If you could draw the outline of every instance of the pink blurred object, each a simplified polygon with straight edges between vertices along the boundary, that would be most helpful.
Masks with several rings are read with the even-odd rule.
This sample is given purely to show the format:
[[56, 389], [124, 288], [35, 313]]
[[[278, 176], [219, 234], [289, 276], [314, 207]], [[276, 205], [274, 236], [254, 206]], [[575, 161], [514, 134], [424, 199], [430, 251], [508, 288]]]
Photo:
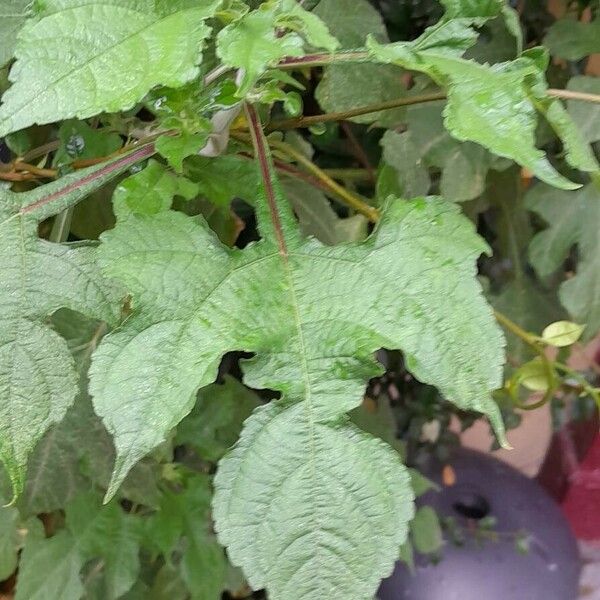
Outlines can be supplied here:
[[570, 475], [569, 480], [570, 485], [563, 502], [563, 509], [577, 538], [581, 540], [592, 541], [600, 541], [600, 437], [598, 434], [583, 460]]

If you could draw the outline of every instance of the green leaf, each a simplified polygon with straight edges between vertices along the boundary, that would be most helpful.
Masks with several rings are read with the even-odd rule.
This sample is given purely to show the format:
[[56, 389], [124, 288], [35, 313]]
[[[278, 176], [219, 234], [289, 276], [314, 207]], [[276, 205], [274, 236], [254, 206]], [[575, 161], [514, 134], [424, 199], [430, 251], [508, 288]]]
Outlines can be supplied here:
[[8, 579], [14, 572], [17, 566], [20, 536], [18, 531], [19, 521], [19, 512], [13, 507], [8, 507], [2, 506], [0, 509], [0, 582]]
[[430, 554], [436, 552], [442, 546], [443, 540], [442, 531], [437, 513], [430, 506], [422, 506], [417, 511], [413, 519], [410, 524], [411, 538], [415, 548], [419, 553], [426, 554]]
[[62, 418], [77, 394], [77, 377], [65, 341], [46, 326], [46, 318], [63, 306], [113, 323], [119, 315], [119, 303], [114, 287], [103, 280], [95, 266], [95, 251], [91, 248], [71, 248], [66, 245], [52, 244], [37, 237], [38, 222], [71, 206], [147, 155], [150, 148], [143, 148], [135, 152], [107, 163], [69, 175], [56, 182], [19, 195], [0, 187], [0, 258], [5, 270], [6, 283], [0, 292], [0, 338], [3, 347], [0, 353], [0, 393], [2, 398], [0, 413], [0, 456], [7, 468], [16, 496], [23, 490], [25, 470], [28, 455], [47, 429]]
[[28, 193], [18, 194], [0, 188], [0, 261], [3, 266], [4, 283], [0, 292], [0, 456], [8, 471], [16, 496], [23, 490], [27, 457], [49, 426], [61, 420], [77, 394], [77, 378], [66, 342], [46, 325], [46, 318], [60, 308], [68, 308], [98, 319], [115, 323], [120, 313], [120, 292], [102, 278], [96, 266], [95, 250], [88, 247], [71, 248], [67, 245], [52, 244], [37, 237], [38, 220], [72, 204], [129, 165], [132, 157], [111, 164], [78, 173]]
[[176, 444], [188, 444], [197, 450], [201, 457], [205, 460], [217, 462], [238, 439], [244, 421], [261, 402], [257, 395], [230, 376], [226, 376], [223, 384], [213, 384], [200, 390], [196, 403], [192, 411], [178, 426], [176, 439]]
[[441, 25], [429, 29], [416, 41], [382, 45], [370, 37], [367, 44], [372, 55], [378, 61], [397, 64], [406, 68], [423, 72], [447, 88], [448, 102], [444, 111], [445, 127], [457, 140], [477, 142], [498, 156], [510, 158], [529, 169], [543, 181], [564, 189], [575, 189], [579, 187], [559, 174], [549, 162], [543, 152], [535, 147], [536, 114], [538, 107], [561, 136], [566, 147], [569, 161], [580, 169], [593, 170], [598, 168], [588, 148], [584, 146], [573, 124], [560, 104], [554, 100], [541, 101], [545, 86], [540, 68], [543, 62], [543, 56], [533, 51], [511, 62], [483, 65], [459, 57], [472, 44], [473, 38], [469, 37], [469, 30], [456, 21], [448, 21], [445, 29]]
[[[387, 65], [367, 64], [354, 64], [352, 65], [334, 65], [326, 67], [315, 93], [318, 101], [323, 110], [327, 112], [344, 111], [358, 107], [396, 99], [407, 93], [397, 69]], [[388, 36], [381, 16], [377, 10], [365, 0], [321, 0], [314, 11], [327, 25], [331, 31], [339, 40], [344, 48], [351, 48], [363, 46], [366, 36], [372, 33], [380, 42], [388, 42]], [[401, 121], [405, 111], [401, 108], [377, 112], [350, 119], [358, 123], [376, 123], [382, 126], [394, 125]]]
[[531, 244], [529, 254], [533, 265], [540, 277], [546, 277], [560, 269], [572, 246], [577, 245], [579, 256], [575, 275], [561, 284], [559, 295], [561, 302], [575, 322], [586, 324], [584, 339], [588, 339], [600, 330], [600, 239], [598, 235], [598, 229], [600, 225], [600, 194], [594, 184], [590, 184], [578, 191], [570, 193], [552, 189], [541, 184], [534, 187], [526, 196], [527, 207], [545, 220], [550, 225], [547, 229], [536, 235]]
[[258, 9], [249, 13], [220, 31], [217, 37], [217, 55], [226, 65], [242, 69], [243, 73], [238, 92], [238, 97], [243, 97], [248, 93], [255, 82], [269, 67], [274, 65], [286, 56], [302, 56], [304, 43], [301, 37], [295, 33], [287, 33], [282, 36], [278, 37], [275, 31], [277, 12], [277, 5], [272, 2], [267, 2]]
[[[360, 403], [367, 379], [380, 372], [372, 353], [382, 347], [404, 349], [407, 366], [421, 381], [433, 384], [462, 407], [486, 412], [501, 435], [501, 418], [489, 392], [500, 385], [503, 339], [474, 277], [476, 257], [487, 248], [455, 207], [439, 199], [389, 200], [378, 228], [366, 242], [330, 247], [302, 238], [268, 162], [269, 185], [261, 183], [255, 204], [262, 240], [242, 250], [224, 248], [205, 225], [175, 212], [129, 216], [103, 237], [100, 262], [106, 273], [125, 283], [133, 299], [134, 313], [119, 329], [105, 337], [94, 356], [90, 375], [95, 407], [114, 437], [118, 455], [108, 498], [134, 463], [158, 444], [191, 409], [198, 389], [214, 380], [221, 357], [231, 348], [256, 353], [243, 367], [248, 386], [282, 391], [282, 398], [256, 410], [246, 422], [240, 440], [219, 466], [214, 506], [217, 530], [234, 564], [242, 565], [254, 588], [268, 587], [272, 598], [371, 597], [380, 578], [391, 570], [412, 513], [412, 490], [396, 451], [349, 423], [344, 414]], [[359, 507], [369, 505], [366, 515]]]
[[115, 501], [107, 506], [102, 506], [101, 499], [91, 492], [80, 496], [66, 507], [66, 523], [76, 542], [78, 552], [83, 559], [102, 558], [102, 583], [103, 597], [107, 600], [116, 600], [131, 588], [137, 579], [140, 570], [139, 551], [139, 527], [134, 517], [126, 514]]
[[431, 184], [428, 171], [420, 154], [409, 132], [400, 133], [390, 130], [385, 133], [380, 142], [383, 149], [383, 158], [387, 164], [393, 167], [397, 173], [399, 187], [403, 196], [409, 198], [427, 194]]
[[119, 135], [115, 133], [108, 133], [102, 130], [94, 129], [84, 122], [80, 121], [67, 121], [61, 125], [58, 134], [60, 146], [53, 159], [53, 166], [62, 166], [79, 159], [90, 159], [109, 156], [122, 147], [122, 141]]
[[[600, 139], [600, 105], [570, 99], [567, 103], [567, 108], [570, 116], [583, 137], [586, 142], [594, 142]], [[596, 77], [577, 76], [570, 79], [566, 89], [571, 91], [595, 94], [600, 95], [600, 79]]]
[[50, 597], [54, 600], [72, 600], [83, 596], [84, 589], [79, 574], [85, 560], [80, 554], [74, 538], [68, 532], [64, 531], [49, 539], [34, 539], [27, 542], [22, 554], [16, 590], [15, 600], [46, 600]]
[[387, 31], [381, 15], [367, 0], [321, 0], [313, 11], [327, 26], [332, 34], [341, 44], [342, 48], [355, 48], [363, 46], [367, 35], [371, 34], [378, 40], [384, 42], [388, 41]]
[[459, 19], [463, 19], [470, 23], [481, 25], [490, 19], [499, 15], [504, 8], [505, 4], [504, 0], [440, 0], [441, 4], [445, 7], [444, 20]]
[[523, 55], [534, 61], [538, 68], [538, 72], [533, 78], [531, 88], [531, 94], [534, 99], [534, 103], [538, 111], [544, 116], [563, 144], [566, 161], [574, 168], [589, 172], [596, 172], [600, 167], [590, 146], [584, 139], [581, 133], [562, 104], [560, 100], [547, 95], [547, 85], [543, 73], [549, 67], [549, 56], [545, 48], [534, 48], [526, 51]]
[[366, 237], [368, 222], [362, 215], [356, 215], [346, 218], [340, 218], [333, 209], [325, 194], [310, 184], [294, 178], [286, 177], [282, 182], [284, 191], [292, 206], [298, 218], [301, 231], [306, 236], [314, 236], [325, 245], [335, 245], [351, 241], [360, 241]]
[[297, 31], [303, 35], [310, 45], [316, 48], [323, 48], [333, 53], [340, 45], [339, 41], [332, 35], [331, 35], [327, 26], [319, 17], [317, 13], [304, 10], [297, 0], [280, 0], [281, 10], [283, 14], [278, 18], [278, 25], [287, 27], [289, 29]]
[[[237, 96], [242, 97], [246, 95], [260, 76], [270, 67], [275, 66], [283, 58], [289, 56], [302, 56], [305, 43], [304, 38], [313, 47], [324, 48], [332, 52], [338, 47], [339, 43], [329, 32], [326, 26], [316, 14], [307, 12], [294, 0], [271, 0], [261, 4], [259, 8], [243, 16], [220, 31], [217, 37], [217, 55], [226, 65], [242, 69]], [[282, 33], [285, 29], [293, 32]]]
[[17, 60], [9, 76], [14, 85], [5, 93], [0, 111], [0, 136], [32, 125], [53, 122], [74, 117], [82, 119], [104, 112], [115, 112], [132, 107], [153, 87], [159, 85], [178, 87], [198, 76], [203, 42], [211, 31], [204, 21], [212, 16], [221, 2], [217, 0], [174, 0], [170, 2], [147, 0], [45, 0], [39, 7], [36, 16], [27, 22], [21, 32], [15, 52]]
[[176, 136], [162, 136], [157, 140], [155, 144], [157, 152], [166, 159], [169, 164], [180, 174], [183, 170], [183, 161], [187, 158], [197, 154], [205, 145], [208, 139], [208, 133], [201, 133], [191, 134], [183, 132]]
[[550, 28], [544, 40], [544, 44], [550, 51], [552, 55], [569, 60], [576, 61], [581, 59], [591, 54], [600, 52], [600, 19], [596, 19], [589, 23], [585, 23], [569, 18], [565, 18], [554, 23]]
[[546, 366], [539, 356], [524, 364], [515, 372], [514, 377], [515, 381], [531, 391], [544, 392], [548, 389], [550, 384], [548, 371]]
[[585, 327], [568, 321], [557, 321], [547, 326], [542, 333], [542, 338], [545, 343], [557, 347], [563, 347], [571, 345], [577, 341], [580, 337]]
[[0, 67], [4, 66], [12, 57], [18, 33], [25, 23], [30, 13], [31, 0], [3, 0], [0, 10]]
[[190, 591], [193, 599], [204, 600], [219, 600], [223, 590], [227, 564], [223, 550], [218, 544], [211, 530], [210, 509], [211, 491], [209, 477], [197, 474], [186, 481], [186, 487], [182, 493], [165, 492], [161, 501], [160, 511], [151, 517], [148, 523], [147, 534], [153, 544], [158, 546], [169, 562], [171, 553], [175, 550], [180, 538], [183, 537], [185, 544], [179, 567], [182, 578]]
[[198, 186], [187, 179], [176, 175], [171, 172], [160, 163], [154, 160], [150, 160], [147, 166], [141, 171], [122, 181], [117, 187], [113, 196], [113, 208], [117, 218], [124, 218], [128, 215], [150, 215], [158, 213], [170, 207], [175, 196], [180, 196], [186, 199], [192, 199], [198, 192]]

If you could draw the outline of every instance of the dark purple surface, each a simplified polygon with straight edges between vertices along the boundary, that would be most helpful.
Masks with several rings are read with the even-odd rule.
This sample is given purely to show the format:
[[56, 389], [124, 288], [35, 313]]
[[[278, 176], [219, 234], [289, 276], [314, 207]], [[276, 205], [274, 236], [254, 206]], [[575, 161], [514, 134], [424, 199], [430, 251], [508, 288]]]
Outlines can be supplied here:
[[[429, 492], [418, 503], [430, 505], [441, 515], [454, 517], [458, 524], [466, 528], [474, 524], [455, 507], [460, 505], [472, 507], [465, 512], [478, 516], [494, 516], [498, 522], [493, 529], [501, 535], [499, 541], [477, 541], [467, 532], [464, 546], [457, 546], [448, 540], [442, 549], [440, 562], [434, 566], [427, 557], [416, 557], [416, 570], [412, 575], [403, 564], [398, 563], [391, 577], [383, 581], [378, 596], [382, 600], [571, 600], [577, 599], [580, 564], [576, 542], [559, 507], [543, 490], [539, 485], [505, 464], [484, 454], [462, 449], [456, 455], [452, 463], [456, 476], [456, 484], [442, 489], [441, 493]], [[519, 531], [526, 531], [530, 538], [528, 555], [516, 552], [514, 534]], [[442, 479], [440, 466], [431, 469], [429, 476], [439, 483]]]

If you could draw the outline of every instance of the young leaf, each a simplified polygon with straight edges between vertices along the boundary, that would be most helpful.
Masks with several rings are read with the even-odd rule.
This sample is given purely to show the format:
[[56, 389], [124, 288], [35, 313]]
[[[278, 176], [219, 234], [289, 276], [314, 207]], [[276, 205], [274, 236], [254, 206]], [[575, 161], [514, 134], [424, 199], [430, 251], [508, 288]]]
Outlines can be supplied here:
[[560, 268], [573, 245], [578, 245], [579, 257], [576, 275], [561, 284], [559, 295], [562, 303], [576, 322], [586, 324], [584, 339], [588, 339], [600, 330], [600, 239], [598, 232], [600, 221], [600, 194], [594, 183], [589, 185], [574, 193], [562, 192], [543, 185], [536, 185], [528, 194], [526, 200], [528, 208], [543, 218], [549, 225], [548, 229], [536, 235], [530, 246], [529, 252], [531, 261], [538, 274], [542, 277], [546, 277]]
[[5, 93], [0, 111], [0, 137], [36, 123], [48, 123], [74, 117], [85, 118], [104, 112], [114, 112], [132, 107], [155, 85], [178, 87], [195, 78], [199, 72], [200, 50], [211, 29], [204, 22], [212, 16], [222, 0], [173, 0], [169, 2], [149, 0], [47, 0], [36, 4], [38, 13], [26, 23], [20, 34], [15, 53], [17, 60], [9, 76], [14, 85]]
[[[325, 48], [333, 52], [339, 44], [329, 33], [325, 24], [314, 14], [306, 12], [295, 0], [271, 0], [263, 3], [260, 7], [222, 29], [217, 36], [217, 54], [224, 64], [242, 69], [242, 75], [237, 95], [241, 97], [245, 96], [259, 77], [271, 66], [276, 65], [278, 61], [288, 56], [302, 56], [305, 43], [303, 37], [313, 46]], [[277, 35], [277, 28], [294, 31]], [[299, 31], [303, 36], [298, 35], [295, 31]]]
[[275, 30], [275, 23], [277, 8], [274, 3], [270, 2], [265, 4], [260, 8], [247, 14], [239, 20], [229, 25], [219, 32], [217, 39], [217, 53], [223, 63], [243, 70], [243, 75], [238, 92], [238, 96], [242, 97], [249, 92], [252, 86], [260, 75], [270, 66], [287, 56], [301, 56], [303, 52], [303, 40], [297, 33], [290, 33], [277, 37]]
[[19, 30], [22, 28], [30, 12], [31, 0], [3, 0], [0, 10], [0, 67], [4, 66], [13, 56], [14, 48]]
[[419, 553], [430, 554], [439, 550], [443, 543], [442, 531], [437, 513], [430, 506], [422, 506], [417, 511], [414, 518], [410, 524], [411, 538], [415, 548]]
[[72, 248], [38, 239], [38, 221], [65, 209], [125, 169], [142, 156], [139, 151], [107, 164], [70, 175], [53, 183], [19, 195], [0, 187], [0, 262], [3, 266], [3, 283], [0, 292], [0, 458], [7, 468], [16, 496], [22, 491], [28, 455], [47, 429], [62, 418], [74, 399], [78, 388], [72, 359], [65, 341], [47, 326], [46, 318], [60, 308], [66, 307], [98, 319], [114, 322], [119, 316], [119, 293], [101, 277], [96, 267], [94, 249], [84, 247]]
[[183, 171], [183, 162], [187, 157], [195, 155], [204, 147], [208, 139], [208, 132], [191, 134], [186, 132], [182, 132], [175, 136], [162, 136], [157, 140], [155, 144], [157, 152], [167, 160], [174, 170], [180, 173]]
[[404, 201], [390, 198], [376, 232], [364, 243], [327, 248], [314, 240], [303, 240], [280, 191], [254, 110], [248, 111], [264, 179], [257, 192], [256, 212], [263, 239], [242, 251], [223, 247], [205, 225], [174, 212], [129, 216], [103, 237], [99, 260], [106, 273], [124, 282], [133, 296], [134, 313], [118, 330], [104, 338], [92, 361], [91, 386], [95, 407], [114, 436], [118, 456], [108, 498], [134, 463], [163, 440], [168, 432], [190, 411], [198, 388], [214, 380], [222, 354], [234, 348], [257, 354], [244, 368], [247, 385], [282, 391], [282, 398], [256, 410], [246, 423], [238, 445], [220, 463], [214, 507], [217, 530], [234, 563], [242, 565], [253, 587], [268, 587], [272, 598], [371, 597], [380, 578], [390, 571], [412, 515], [410, 480], [395, 451], [351, 424], [345, 414], [360, 403], [366, 381], [380, 371], [372, 356], [381, 347], [404, 349], [407, 365], [419, 379], [435, 385], [461, 407], [484, 411], [502, 435], [502, 420], [489, 392], [500, 384], [503, 340], [474, 276], [476, 257], [487, 248], [455, 207], [435, 198]]
[[579, 339], [584, 329], [583, 326], [567, 321], [557, 321], [547, 326], [542, 333], [542, 338], [544, 343], [557, 347], [563, 347], [571, 345]]
[[144, 214], [149, 215], [158, 213], [170, 207], [174, 197], [179, 196], [189, 200], [197, 194], [198, 186], [186, 178], [175, 175], [160, 163], [152, 159], [143, 170], [127, 178], [118, 185], [113, 196], [113, 204], [115, 215], [119, 218], [123, 218], [130, 214]]

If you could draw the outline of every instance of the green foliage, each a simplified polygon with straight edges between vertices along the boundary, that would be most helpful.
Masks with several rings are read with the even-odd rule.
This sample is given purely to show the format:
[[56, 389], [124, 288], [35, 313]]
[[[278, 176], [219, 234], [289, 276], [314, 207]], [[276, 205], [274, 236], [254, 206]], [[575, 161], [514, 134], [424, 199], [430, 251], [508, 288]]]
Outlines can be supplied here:
[[[386, 65], [367, 63], [350, 65], [336, 64], [326, 67], [315, 93], [315, 97], [325, 112], [343, 111], [359, 106], [388, 101], [405, 95], [406, 91], [396, 68]], [[386, 29], [380, 14], [367, 0], [321, 0], [314, 11], [325, 22], [344, 48], [355, 48], [364, 45], [366, 37], [370, 34], [383, 43], [389, 41]], [[375, 123], [391, 125], [399, 122], [404, 112], [401, 108], [396, 110], [375, 112], [352, 118], [357, 123]]]
[[538, 234], [534, 239], [530, 247], [530, 256], [532, 263], [540, 277], [547, 277], [560, 268], [572, 247], [576, 244], [580, 255], [576, 275], [562, 283], [560, 289], [561, 302], [575, 321], [586, 325], [586, 334], [588, 338], [600, 329], [600, 266], [598, 262], [600, 254], [598, 227], [600, 220], [600, 195], [595, 184], [590, 184], [575, 193], [569, 194], [541, 185], [535, 186], [527, 196], [527, 207], [542, 217], [549, 225], [548, 229]]
[[[269, 66], [275, 66], [278, 61], [288, 56], [302, 56], [305, 43], [304, 38], [311, 46], [334, 51], [339, 44], [328, 32], [327, 28], [314, 14], [305, 12], [295, 0], [272, 0], [262, 4], [260, 8], [245, 15], [220, 31], [217, 38], [217, 54], [224, 64], [241, 69], [242, 74], [238, 96], [243, 97], [249, 92], [251, 87]], [[276, 28], [293, 30], [282, 35], [277, 35]]]
[[470, 29], [451, 21], [446, 25], [425, 32], [422, 37], [414, 42], [400, 42], [395, 44], [383, 45], [370, 38], [367, 45], [375, 59], [423, 72], [448, 89], [448, 103], [444, 111], [446, 129], [458, 140], [477, 142], [497, 155], [513, 159], [530, 170], [543, 181], [563, 189], [575, 189], [579, 186], [570, 182], [556, 172], [543, 153], [535, 147], [536, 110], [540, 110], [560, 133], [568, 152], [567, 157], [572, 165], [585, 171], [596, 171], [598, 165], [563, 108], [556, 100], [548, 99], [542, 103], [542, 95], [537, 88], [541, 87], [540, 56], [533, 51], [512, 62], [486, 66], [459, 57], [473, 43], [474, 37]]
[[[2, 405], [0, 412], [0, 456], [8, 471], [16, 494], [23, 491], [26, 459], [47, 428], [61, 420], [77, 394], [77, 381], [71, 357], [65, 342], [46, 325], [45, 319], [59, 308], [69, 308], [91, 317], [114, 323], [119, 317], [119, 293], [115, 286], [104, 280], [97, 268], [94, 249], [83, 247], [72, 248], [38, 239], [37, 233], [38, 221], [56, 208], [63, 209], [74, 203], [126, 167], [128, 163], [122, 160], [111, 169], [103, 166], [104, 173], [96, 168], [64, 178], [58, 182], [25, 194], [16, 194], [5, 189], [0, 191], [2, 203], [0, 211], [0, 255], [2, 259], [4, 284], [0, 293], [1, 320], [0, 335], [0, 366]], [[93, 179], [94, 171], [100, 174]], [[75, 187], [79, 181], [83, 186]]]
[[24, 24], [29, 14], [30, 0], [4, 0], [0, 10], [0, 67], [5, 65], [9, 61], [13, 55], [17, 34]]
[[[0, 133], [11, 153], [0, 165], [0, 457], [0, 581], [16, 599], [171, 600], [245, 598], [262, 587], [273, 600], [370, 600], [397, 559], [413, 565], [414, 552], [436, 555], [442, 543], [440, 523], [431, 508], [414, 509], [413, 498], [436, 487], [413, 468], [431, 451], [443, 457], [458, 438], [448, 427], [458, 417], [464, 428], [484, 414], [503, 443], [505, 426], [515, 425], [531, 391], [567, 402], [600, 401], [598, 382], [566, 365], [570, 345], [585, 343], [600, 331], [598, 147], [600, 86], [584, 63], [597, 46], [597, 18], [587, 22], [575, 5], [549, 29], [537, 3], [525, 3], [518, 14], [502, 0], [423, 0], [413, 4], [359, 0], [37, 0], [5, 0], [0, 9]], [[507, 329], [505, 360], [504, 339], [494, 318]]]
[[[15, 53], [17, 61], [10, 76], [13, 86], [5, 93], [0, 111], [0, 136], [36, 123], [47, 123], [72, 117], [85, 118], [103, 112], [123, 110], [132, 107], [153, 87], [159, 84], [174, 87], [181, 86], [198, 75], [199, 50], [203, 41], [211, 32], [205, 22], [220, 4], [219, 0], [156, 2], [149, 0], [108, 0], [90, 3], [79, 0], [47, 0], [36, 4], [38, 8], [34, 18], [30, 19], [21, 31]], [[36, 81], [36, 87], [30, 86], [30, 81]]]
[[543, 42], [549, 49], [552, 54], [568, 60], [579, 60], [588, 55], [596, 53], [600, 51], [600, 19], [596, 19], [589, 23], [584, 23], [571, 19], [563, 19], [553, 24]]

